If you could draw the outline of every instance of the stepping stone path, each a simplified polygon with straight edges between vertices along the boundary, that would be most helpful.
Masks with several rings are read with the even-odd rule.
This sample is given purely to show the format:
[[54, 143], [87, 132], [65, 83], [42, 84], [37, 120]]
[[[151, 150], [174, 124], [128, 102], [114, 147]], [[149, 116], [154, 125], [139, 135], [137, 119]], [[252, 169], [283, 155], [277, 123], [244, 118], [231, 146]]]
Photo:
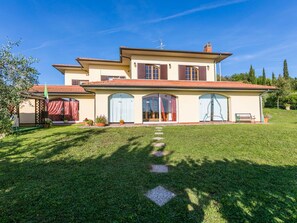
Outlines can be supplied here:
[[151, 169], [150, 172], [157, 173], [168, 173], [168, 166], [164, 165], [151, 165]]
[[158, 143], [154, 143], [152, 144], [154, 147], [161, 148], [165, 147], [165, 143], [159, 142]]
[[152, 201], [158, 205], [160, 207], [164, 205], [168, 202], [177, 195], [175, 195], [175, 194], [161, 186], [159, 186], [153, 189], [148, 191], [145, 195], [147, 197]]
[[[161, 186], [157, 186], [157, 187], [148, 191], [145, 195], [147, 197], [155, 203], [160, 207], [164, 205], [177, 195], [175, 195], [175, 194]], [[153, 164], [152, 163], [150, 172], [157, 173], [168, 173], [169, 170], [167, 165], [157, 165]], [[169, 152], [159, 151], [153, 151], [152, 154], [157, 157], [161, 157], [167, 155], [168, 153]], [[159, 142], [152, 143], [153, 146], [159, 148], [163, 148], [165, 147], [165, 143], [160, 142]], [[163, 127], [156, 127], [155, 130], [155, 135], [163, 135], [162, 131]], [[164, 139], [165, 138], [159, 137], [154, 137], [153, 140], [159, 141]]]

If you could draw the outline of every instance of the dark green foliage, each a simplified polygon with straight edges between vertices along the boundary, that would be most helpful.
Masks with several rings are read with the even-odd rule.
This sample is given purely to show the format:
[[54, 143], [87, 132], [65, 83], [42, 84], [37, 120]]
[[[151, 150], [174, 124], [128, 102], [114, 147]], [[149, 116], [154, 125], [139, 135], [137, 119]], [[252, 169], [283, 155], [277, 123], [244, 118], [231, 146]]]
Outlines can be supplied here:
[[248, 81], [253, 84], [257, 84], [257, 78], [256, 77], [254, 68], [253, 68], [251, 64], [250, 69], [248, 75]]
[[265, 85], [266, 85], [266, 75], [265, 70], [263, 67], [262, 76], [262, 84]]
[[275, 85], [276, 83], [276, 78], [274, 72], [272, 72], [272, 80], [271, 81], [272, 85]]
[[0, 48], [0, 93], [1, 91], [0, 100], [0, 133], [5, 133], [10, 131], [11, 123], [9, 119], [11, 114], [12, 109], [20, 104], [25, 98], [24, 93], [28, 91], [33, 85], [33, 84], [37, 83], [38, 73], [36, 69], [31, 65], [37, 60], [30, 57], [26, 57], [22, 55], [16, 55], [12, 53], [13, 48], [18, 46], [19, 42], [14, 43], [10, 42]]
[[286, 59], [284, 60], [283, 69], [283, 76], [285, 79], [289, 79], [289, 74], [288, 67]]

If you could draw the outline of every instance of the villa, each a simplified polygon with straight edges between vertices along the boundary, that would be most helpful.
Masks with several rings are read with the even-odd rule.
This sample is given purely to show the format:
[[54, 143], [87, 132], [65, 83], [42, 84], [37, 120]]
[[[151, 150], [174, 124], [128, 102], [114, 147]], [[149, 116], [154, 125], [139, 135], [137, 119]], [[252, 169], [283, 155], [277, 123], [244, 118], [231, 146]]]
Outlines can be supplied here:
[[[236, 113], [248, 113], [252, 115], [255, 122], [263, 121], [262, 100], [261, 94], [275, 88], [271, 86], [256, 85], [239, 82], [217, 81], [217, 64], [233, 54], [230, 53], [213, 53], [211, 44], [206, 44], [202, 52], [135, 48], [120, 47], [120, 60], [108, 60], [89, 58], [77, 58], [78, 65], [53, 64], [53, 66], [63, 74], [65, 85], [61, 86], [55, 85], [47, 86], [50, 101], [48, 107], [49, 118], [56, 122], [66, 120], [74, 122], [81, 122], [86, 118], [94, 120], [98, 115], [105, 115], [110, 123], [118, 123], [123, 120], [127, 123], [141, 124], [150, 123], [196, 123], [208, 121], [224, 121], [235, 122]], [[32, 103], [26, 103], [20, 106], [20, 123], [29, 124], [36, 124], [36, 116], [40, 117], [40, 108], [36, 115], [36, 100], [40, 103], [40, 99], [28, 99]], [[33, 86], [29, 93], [42, 97], [44, 85]]]

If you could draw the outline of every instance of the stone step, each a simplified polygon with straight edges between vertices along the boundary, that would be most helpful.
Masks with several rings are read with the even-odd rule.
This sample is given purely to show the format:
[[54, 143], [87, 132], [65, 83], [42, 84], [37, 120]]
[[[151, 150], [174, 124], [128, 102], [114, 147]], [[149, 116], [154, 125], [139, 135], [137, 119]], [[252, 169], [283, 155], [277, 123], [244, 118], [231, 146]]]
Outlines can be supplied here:
[[161, 207], [167, 203], [176, 196], [174, 193], [161, 186], [158, 186], [148, 191], [145, 195], [148, 198], [156, 204]]
[[165, 147], [165, 143], [159, 142], [155, 143], [152, 143], [152, 146], [159, 148], [161, 148]]
[[169, 170], [167, 165], [157, 165], [153, 164], [152, 163], [150, 172], [157, 173], [168, 173]]
[[165, 139], [162, 137], [154, 137], [153, 140], [158, 141]]

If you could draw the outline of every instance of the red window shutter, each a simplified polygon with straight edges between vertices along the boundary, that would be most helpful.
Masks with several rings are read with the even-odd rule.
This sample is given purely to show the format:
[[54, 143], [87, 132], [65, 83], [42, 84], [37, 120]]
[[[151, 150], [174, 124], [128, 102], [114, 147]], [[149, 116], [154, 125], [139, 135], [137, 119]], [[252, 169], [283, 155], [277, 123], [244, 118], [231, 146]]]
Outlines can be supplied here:
[[145, 79], [145, 64], [139, 63], [137, 64], [138, 68], [138, 79]]
[[184, 65], [179, 65], [179, 80], [186, 80], [186, 66]]
[[199, 66], [199, 80], [202, 81], [206, 81], [207, 80], [206, 75], [206, 66]]
[[72, 85], [79, 85], [79, 80], [76, 80], [72, 79]]
[[167, 68], [167, 64], [163, 65], [160, 65], [160, 70], [161, 74], [160, 79], [163, 80], [167, 80], [168, 79]]

